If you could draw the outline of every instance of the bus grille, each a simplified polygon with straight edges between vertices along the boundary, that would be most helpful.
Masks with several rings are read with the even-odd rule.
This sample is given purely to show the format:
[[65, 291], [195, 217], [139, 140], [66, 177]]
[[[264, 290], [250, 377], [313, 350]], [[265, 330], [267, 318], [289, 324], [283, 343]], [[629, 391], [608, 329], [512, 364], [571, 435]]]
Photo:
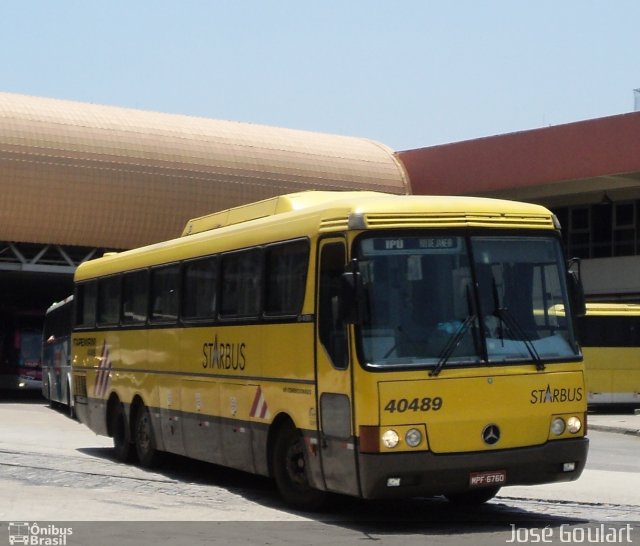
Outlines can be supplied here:
[[345, 215], [341, 217], [328, 219], [324, 219], [321, 221], [319, 230], [320, 232], [331, 231], [342, 231], [348, 229], [348, 219]]
[[447, 213], [440, 212], [431, 214], [369, 214], [365, 215], [367, 228], [392, 228], [413, 227], [436, 228], [441, 227], [446, 228], [455, 227], [504, 228], [547, 229], [554, 227], [552, 217], [548, 215], [534, 215], [499, 213]]
[[73, 375], [73, 387], [74, 395], [82, 397], [87, 397], [86, 375]]

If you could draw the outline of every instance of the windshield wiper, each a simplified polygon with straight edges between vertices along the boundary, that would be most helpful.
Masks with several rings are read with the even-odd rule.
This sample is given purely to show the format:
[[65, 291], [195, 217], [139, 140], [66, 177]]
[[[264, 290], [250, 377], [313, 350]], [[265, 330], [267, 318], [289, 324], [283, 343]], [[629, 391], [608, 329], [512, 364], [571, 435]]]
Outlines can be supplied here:
[[536, 365], [536, 369], [540, 371], [545, 369], [545, 366], [531, 339], [527, 335], [519, 323], [506, 307], [498, 307], [495, 311], [495, 316], [507, 326], [516, 336], [518, 340], [523, 342], [529, 353]]
[[510, 330], [515, 333], [519, 341], [523, 342], [533, 360], [535, 361], [537, 370], [544, 370], [545, 366], [531, 339], [527, 335], [515, 318], [509, 311], [507, 308], [498, 308], [496, 311], [496, 316], [507, 325]]
[[[545, 369], [545, 366], [531, 339], [527, 335], [517, 320], [506, 307], [502, 307], [499, 300], [498, 291], [495, 278], [492, 276], [494, 307], [495, 305], [494, 315], [512, 331], [517, 336], [517, 340], [522, 341], [536, 365], [536, 369], [540, 371]], [[501, 337], [504, 335], [501, 330]]]
[[435, 367], [430, 371], [429, 376], [437, 376], [448, 361], [456, 349], [460, 344], [466, 333], [469, 329], [473, 322], [477, 319], [477, 315], [474, 311], [473, 301], [470, 290], [469, 285], [467, 285], [465, 294], [466, 294], [468, 314], [463, 322], [449, 339], [439, 356], [440, 356], [439, 360]]
[[466, 333], [471, 325], [476, 319], [477, 315], [475, 313], [467, 316], [463, 323], [459, 327], [455, 333], [451, 336], [442, 351], [438, 362], [434, 368], [430, 371], [429, 376], [437, 376], [445, 365], [455, 350], [460, 344]]

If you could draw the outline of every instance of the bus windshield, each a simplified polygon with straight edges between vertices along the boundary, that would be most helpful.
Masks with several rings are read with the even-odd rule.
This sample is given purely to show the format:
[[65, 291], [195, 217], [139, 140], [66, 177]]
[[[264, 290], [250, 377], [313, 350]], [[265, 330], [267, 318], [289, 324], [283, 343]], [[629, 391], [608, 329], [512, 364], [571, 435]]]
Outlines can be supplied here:
[[364, 236], [357, 240], [355, 252], [362, 281], [365, 310], [358, 332], [360, 355], [365, 365], [378, 368], [410, 366], [441, 367], [445, 366], [532, 362], [542, 370], [544, 363], [574, 358], [579, 355], [570, 320], [555, 309], [565, 309], [567, 298], [563, 257], [558, 240], [551, 236], [511, 236], [499, 235], [457, 236], [420, 233], [409, 236]]

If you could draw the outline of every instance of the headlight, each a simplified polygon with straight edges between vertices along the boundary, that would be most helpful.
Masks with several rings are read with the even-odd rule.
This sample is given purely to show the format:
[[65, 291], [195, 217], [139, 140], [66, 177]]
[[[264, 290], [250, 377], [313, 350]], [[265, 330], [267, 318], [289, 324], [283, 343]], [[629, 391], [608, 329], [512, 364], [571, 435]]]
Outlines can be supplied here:
[[578, 417], [572, 416], [567, 421], [567, 429], [568, 429], [570, 433], [574, 434], [580, 431], [582, 427], [582, 423]]
[[399, 441], [399, 437], [397, 433], [393, 430], [387, 430], [382, 436], [382, 442], [386, 448], [394, 448], [398, 445]]
[[552, 422], [550, 429], [553, 434], [557, 436], [561, 435], [565, 430], [565, 423], [563, 419], [559, 417], [555, 417]]
[[405, 440], [408, 446], [412, 447], [412, 448], [416, 447], [421, 443], [422, 439], [422, 435], [419, 430], [415, 428], [410, 428], [407, 432], [405, 436]]

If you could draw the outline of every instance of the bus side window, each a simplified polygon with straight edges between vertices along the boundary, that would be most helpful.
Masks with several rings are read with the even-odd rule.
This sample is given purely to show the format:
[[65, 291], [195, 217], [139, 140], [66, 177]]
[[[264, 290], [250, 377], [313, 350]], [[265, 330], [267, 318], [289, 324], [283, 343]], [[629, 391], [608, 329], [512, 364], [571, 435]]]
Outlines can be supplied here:
[[76, 307], [75, 305], [76, 312], [75, 325], [78, 327], [94, 327], [96, 319], [97, 295], [97, 281], [93, 281], [85, 283], [78, 284], [76, 288]]
[[148, 276], [147, 269], [133, 272], [124, 274], [122, 281], [122, 322], [126, 324], [142, 324], [147, 320]]
[[341, 290], [341, 277], [345, 267], [346, 257], [344, 243], [331, 243], [324, 246], [321, 251], [318, 307], [318, 326], [320, 340], [330, 357], [334, 366], [339, 369], [348, 368], [347, 337], [346, 326], [339, 315], [339, 307], [338, 302]]
[[261, 295], [262, 289], [261, 285], [262, 275], [261, 266], [262, 254], [260, 249], [251, 249], [229, 253], [222, 255], [221, 274], [221, 281], [222, 289], [221, 294], [220, 313], [223, 318], [249, 317], [258, 317], [262, 306]]
[[183, 270], [182, 303], [182, 315], [184, 319], [189, 320], [214, 318], [217, 306], [216, 296], [217, 294], [217, 259], [214, 257], [208, 257], [204, 259], [200, 259], [185, 263]]
[[174, 322], [177, 320], [179, 307], [179, 299], [178, 294], [180, 274], [180, 265], [168, 265], [151, 269], [151, 320], [154, 322]]
[[302, 240], [270, 246], [266, 249], [265, 285], [266, 291], [264, 315], [271, 316], [296, 315], [300, 313], [303, 305], [306, 278], [308, 266], [308, 241]]
[[97, 315], [97, 321], [98, 325], [118, 325], [120, 317], [120, 298], [121, 276], [112, 276], [99, 279], [98, 284]]

